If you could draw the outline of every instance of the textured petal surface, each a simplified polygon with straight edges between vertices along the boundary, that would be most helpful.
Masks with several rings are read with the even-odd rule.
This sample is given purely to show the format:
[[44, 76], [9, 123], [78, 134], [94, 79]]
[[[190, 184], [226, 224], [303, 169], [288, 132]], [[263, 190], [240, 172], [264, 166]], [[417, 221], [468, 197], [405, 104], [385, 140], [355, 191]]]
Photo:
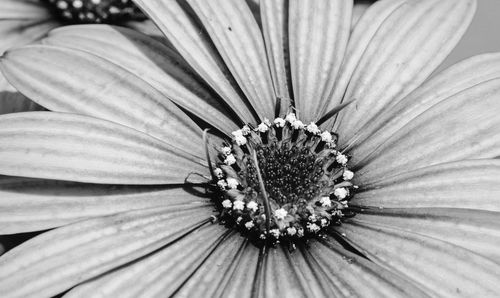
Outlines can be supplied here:
[[2, 8], [0, 11], [0, 20], [5, 19], [42, 19], [51, 17], [50, 12], [41, 2], [30, 0], [0, 0], [0, 7]]
[[439, 208], [407, 208], [403, 209], [389, 208], [366, 208], [355, 216], [357, 220], [378, 224], [382, 224], [399, 228], [412, 232], [442, 240], [467, 249], [487, 257], [500, 264], [500, 252], [498, 248], [500, 247], [500, 213], [478, 210], [469, 209]]
[[[0, 234], [9, 234], [43, 230], [60, 226], [90, 218], [113, 214], [133, 210], [167, 206], [184, 202], [199, 201], [203, 200], [203, 192], [187, 185], [182, 188], [118, 186], [112, 185], [104, 185], [86, 184], [48, 180], [23, 178], [3, 176], [0, 180]], [[193, 192], [198, 191], [198, 195], [194, 197]]]
[[214, 0], [210, 1], [200, 0], [187, 0], [200, 19], [211, 38], [221, 56], [244, 93], [261, 118], [274, 119], [275, 96], [274, 92], [261, 31], [247, 4], [244, 0]]
[[185, 5], [181, 4], [175, 0], [136, 0], [135, 3], [142, 8], [161, 30], [182, 56], [193, 68], [231, 107], [240, 118], [245, 122], [254, 122], [251, 110], [246, 106], [239, 93], [233, 88], [230, 76], [224, 69], [224, 64], [209, 38], [189, 13], [185, 11]]
[[20, 46], [35, 42], [46, 35], [50, 30], [61, 25], [53, 20], [45, 20], [33, 19], [21, 20], [17, 19], [13, 20], [4, 20], [0, 19], [0, 54], [9, 49], [18, 46]]
[[193, 172], [204, 173], [204, 167], [197, 162], [203, 162], [182, 153], [167, 144], [138, 131], [114, 123], [85, 116], [52, 112], [29, 112], [0, 115], [0, 173], [5, 175], [64, 180], [94, 183], [123, 184], [159, 184], [182, 183]]
[[157, 90], [139, 77], [123, 68], [97, 56], [79, 50], [43, 45], [23, 47], [9, 52], [1, 59], [1, 67], [8, 80], [21, 92], [44, 107], [54, 111], [81, 114], [112, 121], [146, 133], [194, 155], [203, 156], [201, 134], [201, 129], [181, 110]]
[[290, 92], [291, 86], [288, 35], [288, 1], [284, 0], [263, 0], [260, 4], [260, 13], [262, 17], [262, 22], [263, 32], [270, 70], [273, 81], [275, 92], [277, 96], [282, 98], [282, 107], [284, 111], [290, 106], [291, 96]]
[[159, 249], [183, 236], [191, 230], [206, 222], [211, 213], [211, 207], [205, 203], [180, 205], [163, 208], [147, 209], [84, 221], [45, 233], [19, 246], [0, 257], [0, 292], [4, 295], [10, 297], [50, 297], [88, 279], [98, 276], [110, 270], [133, 261]]
[[389, 177], [385, 177], [370, 183], [363, 184], [360, 192], [355, 195], [352, 203], [359, 205], [386, 207], [403, 207], [407, 208], [424, 207], [437, 207], [477, 209], [495, 211], [500, 211], [500, 159], [492, 160], [472, 160], [440, 164]]
[[494, 53], [490, 54], [484, 54], [467, 59], [455, 65], [435, 76], [402, 100], [392, 108], [384, 111], [372, 121], [364, 126], [357, 135], [345, 137], [355, 139], [355, 142], [346, 141], [353, 149], [351, 152], [353, 156], [352, 162], [355, 163], [368, 155], [378, 146], [409, 122], [426, 110], [449, 97], [454, 96], [468, 89], [490, 80], [500, 78], [500, 53]]
[[351, 242], [373, 262], [404, 278], [408, 278], [433, 296], [466, 297], [476, 296], [481, 297], [492, 297], [500, 292], [500, 266], [492, 261], [465, 249], [437, 239], [380, 224], [354, 219], [338, 228], [344, 235]]
[[311, 243], [309, 251], [311, 262], [323, 272], [323, 276], [329, 279], [333, 291], [326, 297], [428, 297], [418, 286], [396, 274], [368, 260], [347, 251], [332, 239], [328, 238], [323, 245], [315, 241]]
[[372, 152], [370, 156], [355, 164], [359, 180], [367, 183], [382, 177], [412, 170], [431, 165], [465, 159], [475, 159], [494, 158], [500, 155], [500, 116], [500, 102], [497, 98], [500, 94], [500, 79], [495, 79], [470, 88], [431, 107], [399, 130], [384, 143]]
[[86, 283], [70, 291], [65, 297], [119, 297], [123, 298], [132, 297], [170, 297], [198, 268], [205, 260], [224, 239], [224, 234], [228, 231], [224, 226], [213, 224], [208, 224], [190, 233], [178, 241], [156, 253], [95, 280]]
[[457, 43], [469, 25], [475, 10], [475, 0], [451, 0], [437, 1], [433, 0], [409, 1], [381, 1], [374, 4], [363, 16], [354, 30], [348, 46], [346, 57], [333, 98], [330, 103], [333, 108], [342, 100], [357, 99], [356, 104], [351, 105], [339, 114], [338, 130], [347, 135], [351, 135], [380, 112], [394, 104], [417, 87], [435, 70]]
[[298, 114], [304, 122], [308, 122], [318, 120], [322, 113], [325, 105], [330, 98], [334, 83], [345, 52], [351, 25], [352, 1], [308, 0], [291, 0], [289, 8], [289, 35], [291, 70], [294, 97]]
[[43, 43], [65, 47], [70, 47], [87, 51], [93, 54], [106, 59], [128, 70], [153, 86], [165, 96], [180, 106], [226, 133], [230, 133], [238, 128], [225, 108], [223, 101], [212, 91], [202, 81], [175, 51], [159, 41], [148, 36], [126, 28], [97, 25], [84, 25], [82, 26], [69, 26], [52, 31], [47, 39], [43, 39]]

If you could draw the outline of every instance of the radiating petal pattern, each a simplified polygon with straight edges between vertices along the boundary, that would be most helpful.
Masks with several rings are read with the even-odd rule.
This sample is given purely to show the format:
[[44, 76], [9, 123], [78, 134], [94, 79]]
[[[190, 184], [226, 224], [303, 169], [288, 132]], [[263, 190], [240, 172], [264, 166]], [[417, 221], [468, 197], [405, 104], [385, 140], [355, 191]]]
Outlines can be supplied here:
[[308, 0], [291, 0], [289, 7], [289, 35], [291, 70], [291, 74], [293, 85], [293, 93], [298, 114], [302, 120], [307, 123], [318, 120], [322, 113], [325, 105], [330, 99], [333, 86], [343, 59], [351, 27], [352, 1]]
[[356, 216], [356, 220], [371, 223], [382, 224], [399, 228], [412, 232], [442, 240], [470, 250], [474, 252], [485, 256], [500, 264], [500, 223], [498, 219], [500, 218], [500, 213], [480, 210], [447, 208], [366, 208]]
[[253, 122], [252, 112], [245, 104], [240, 95], [233, 87], [227, 73], [219, 66], [224, 65], [220, 57], [214, 48], [209, 38], [184, 9], [184, 5], [175, 0], [136, 0], [135, 3], [145, 11], [148, 15], [156, 24], [183, 57], [193, 68], [231, 107], [244, 122]]
[[475, 159], [494, 158], [500, 155], [500, 116], [500, 102], [497, 98], [500, 94], [500, 79], [494, 79], [470, 88], [435, 105], [424, 112], [400, 129], [362, 161], [355, 164], [358, 178], [366, 184], [381, 177], [409, 171], [431, 165], [465, 159]]
[[354, 141], [345, 141], [354, 150], [350, 151], [354, 158], [350, 161], [354, 164], [368, 155], [398, 130], [427, 109], [448, 98], [490, 80], [500, 78], [500, 53], [492, 53], [479, 55], [465, 60], [436, 75], [424, 84], [391, 108], [383, 112], [372, 121], [363, 126], [359, 133], [353, 136], [346, 136], [346, 138]]
[[500, 273], [500, 265], [486, 258], [476, 254], [468, 250], [437, 239], [385, 225], [354, 219], [338, 228], [344, 235], [351, 242], [367, 256], [373, 262], [405, 278], [411, 279], [419, 287], [434, 296], [473, 297], [493, 297], [500, 292], [500, 285], [497, 278]]
[[65, 180], [94, 183], [121, 184], [160, 184], [183, 183], [192, 172], [204, 173], [205, 167], [197, 162], [202, 162], [156, 139], [135, 130], [114, 123], [85, 116], [52, 112], [29, 112], [0, 115], [0, 174], [6, 175]]
[[21, 92], [45, 107], [54, 111], [81, 114], [112, 121], [151, 135], [193, 155], [204, 156], [201, 147], [201, 129], [182, 111], [153, 87], [142, 80], [136, 75], [117, 65], [89, 53], [83, 51], [53, 46], [37, 45], [26, 47], [8, 52], [1, 61], [1, 67], [8, 80]]
[[435, 165], [389, 177], [383, 177], [371, 183], [363, 184], [361, 191], [356, 194], [352, 202], [353, 204], [369, 206], [414, 208], [431, 207], [462, 208], [500, 211], [500, 160], [494, 159], [492, 160], [469, 160]]
[[[45, 230], [87, 219], [133, 210], [169, 206], [181, 203], [209, 200], [203, 197], [203, 191], [192, 186], [186, 185], [182, 187], [144, 187], [105, 185], [87, 184], [59, 181], [2, 176], [0, 180], [0, 234], [9, 234]], [[193, 193], [198, 191], [199, 195], [194, 197]]]
[[202, 0], [187, 0], [200, 19], [215, 45], [218, 51], [242, 90], [260, 116], [270, 119], [274, 118], [275, 94], [273, 88], [262, 34], [248, 6], [244, 0], [235, 0], [231, 1], [221, 0], [206, 1]]
[[166, 97], [195, 115], [226, 133], [236, 130], [238, 127], [225, 109], [222, 99], [217, 99], [217, 95], [211, 91], [175, 51], [159, 41], [148, 36], [126, 28], [97, 25], [84, 25], [80, 26], [68, 26], [52, 31], [48, 37], [42, 41], [47, 44], [84, 50], [105, 59], [126, 69], [147, 82], [157, 89]]
[[346, 135], [351, 135], [381, 111], [393, 105], [420, 85], [437, 67], [454, 47], [467, 28], [474, 14], [475, 8], [475, 0], [451, 0], [437, 1], [433, 0], [409, 1], [382, 1], [375, 3], [363, 16], [354, 30], [348, 45], [345, 61], [330, 106], [335, 106], [342, 100], [356, 99], [356, 103], [346, 108], [339, 116], [337, 129]]
[[189, 204], [159, 208], [146, 209], [83, 221], [78, 223], [44, 233], [10, 251], [0, 259], [0, 292], [4, 295], [10, 297], [49, 297], [68, 289], [77, 284], [133, 261], [157, 250], [180, 238], [207, 221], [211, 213], [211, 207], [205, 204]]
[[221, 225], [207, 224], [192, 232], [171, 245], [137, 262], [92, 281], [82, 284], [71, 291], [63, 297], [119, 297], [123, 298], [146, 297], [168, 297], [174, 294], [184, 283], [213, 252], [217, 246], [224, 242], [224, 237], [229, 231]]

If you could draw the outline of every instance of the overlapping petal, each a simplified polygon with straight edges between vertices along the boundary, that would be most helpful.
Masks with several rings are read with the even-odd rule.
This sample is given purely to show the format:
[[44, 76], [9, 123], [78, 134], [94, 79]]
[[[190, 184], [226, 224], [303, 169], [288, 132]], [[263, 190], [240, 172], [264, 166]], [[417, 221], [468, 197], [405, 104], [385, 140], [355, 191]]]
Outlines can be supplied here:
[[27, 111], [32, 111], [43, 110], [43, 107], [40, 106], [15, 90], [6, 80], [0, 72], [0, 115], [3, 114], [18, 112]]
[[0, 117], [0, 174], [6, 175], [75, 181], [80, 182], [115, 184], [161, 184], [184, 183], [193, 172], [205, 173], [205, 168], [200, 160], [158, 140], [136, 130], [110, 122], [80, 115], [51, 112], [29, 112], [9, 114]]
[[10, 51], [2, 58], [0, 66], [9, 81], [21, 92], [45, 107], [53, 111], [82, 114], [115, 122], [148, 134], [166, 142], [173, 146], [197, 156], [203, 156], [201, 135], [201, 129], [181, 110], [157, 90], [136, 75], [109, 61], [83, 51], [53, 46], [35, 45]]
[[2, 176], [0, 180], [0, 234], [9, 234], [45, 230], [87, 219], [109, 215], [127, 211], [157, 207], [160, 208], [181, 203], [195, 202], [207, 200], [203, 195], [203, 189], [198, 189], [193, 186], [186, 185], [182, 187], [140, 187], [128, 186], [87, 184], [59, 181]]
[[435, 70], [457, 43], [470, 23], [475, 11], [475, 0], [454, 0], [436, 1], [432, 0], [410, 1], [379, 1], [367, 10], [352, 33], [348, 46], [345, 60], [330, 104], [331, 108], [343, 100], [356, 99], [356, 103], [346, 108], [339, 116], [336, 129], [346, 135], [352, 135], [381, 111], [393, 105], [416, 88]]
[[195, 115], [226, 133], [236, 130], [238, 127], [225, 107], [223, 101], [203, 83], [203, 82], [175, 51], [159, 41], [148, 36], [126, 28], [97, 25], [83, 25], [81, 26], [68, 26], [52, 31], [48, 37], [43, 40], [44, 43], [61, 47], [68, 47], [87, 51], [95, 55], [106, 59], [126, 69], [147, 82], [169, 99]]
[[4, 295], [10, 297], [49, 297], [68, 289], [91, 278], [98, 276], [122, 265], [130, 263], [165, 246], [180, 238], [207, 221], [211, 213], [211, 207], [205, 203], [199, 204], [189, 204], [141, 210], [88, 220], [44, 233], [6, 253], [0, 260], [0, 292]]

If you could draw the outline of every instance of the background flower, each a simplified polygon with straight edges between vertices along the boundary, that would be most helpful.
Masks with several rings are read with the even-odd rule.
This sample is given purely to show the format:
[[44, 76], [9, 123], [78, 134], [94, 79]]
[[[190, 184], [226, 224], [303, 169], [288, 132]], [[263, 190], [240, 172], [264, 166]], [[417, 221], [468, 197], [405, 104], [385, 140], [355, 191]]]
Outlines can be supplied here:
[[[80, 26], [55, 30], [42, 44], [13, 50], [2, 58], [1, 68], [15, 87], [53, 112], [34, 112], [0, 116], [0, 173], [7, 175], [1, 179], [2, 234], [51, 229], [0, 257], [2, 293], [23, 296], [48, 296], [70, 289], [68, 296], [186, 295], [299, 296], [460, 296], [491, 296], [499, 291], [498, 227], [499, 129], [500, 55], [483, 55], [465, 61], [424, 83], [461, 37], [474, 12], [475, 1], [381, 1], [370, 8], [350, 34], [351, 8], [349, 1], [292, 1], [288, 10], [281, 1], [262, 1], [260, 10], [250, 10], [245, 1], [188, 1], [194, 15], [174, 1], [137, 1], [158, 24], [176, 50], [135, 31], [110, 27]], [[332, 230], [325, 239], [300, 246], [293, 253], [281, 248], [261, 250], [222, 225], [210, 224], [213, 206], [202, 190], [184, 182], [193, 173], [206, 174], [199, 123], [214, 126], [213, 142], [243, 125], [274, 117], [276, 97], [293, 98], [299, 117], [306, 123], [316, 120], [343, 101], [356, 98], [331, 124], [341, 134], [339, 146], [352, 156], [350, 162], [360, 189], [351, 201], [358, 214]], [[143, 184], [152, 186], [126, 186], [122, 184]]]

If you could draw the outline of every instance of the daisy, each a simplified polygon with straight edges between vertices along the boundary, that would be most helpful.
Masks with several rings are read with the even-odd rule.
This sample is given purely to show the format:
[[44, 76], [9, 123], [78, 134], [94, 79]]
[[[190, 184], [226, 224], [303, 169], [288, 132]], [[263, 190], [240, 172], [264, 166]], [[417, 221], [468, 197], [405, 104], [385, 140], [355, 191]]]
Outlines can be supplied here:
[[261, 0], [258, 6], [254, 2], [189, 0], [185, 2], [144, 0], [135, 2], [154, 20], [171, 43], [167, 45], [130, 29], [94, 25], [67, 27], [53, 31], [42, 43], [13, 50], [3, 55], [0, 67], [11, 84], [49, 111], [0, 115], [0, 213], [0, 234], [46, 231], [0, 256], [0, 293], [6, 297], [48, 297], [64, 292], [67, 297], [233, 296], [300, 297], [364, 296], [369, 297], [445, 296], [490, 297], [500, 293], [500, 228], [499, 224], [500, 156], [500, 54], [487, 54], [468, 59], [426, 80], [458, 42], [474, 15], [475, 0], [379, 0], [366, 11], [351, 32], [352, 2], [323, 0], [299, 1]]

